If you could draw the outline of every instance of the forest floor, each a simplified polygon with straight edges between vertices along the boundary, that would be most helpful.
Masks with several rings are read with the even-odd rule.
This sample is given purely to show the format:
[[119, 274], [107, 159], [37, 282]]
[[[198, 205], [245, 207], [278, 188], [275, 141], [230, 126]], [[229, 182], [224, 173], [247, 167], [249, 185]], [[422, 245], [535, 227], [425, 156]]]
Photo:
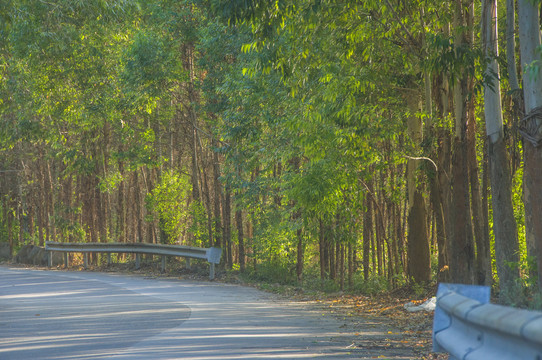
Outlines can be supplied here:
[[[433, 312], [422, 311], [413, 313], [406, 311], [404, 305], [410, 302], [417, 304], [423, 303], [426, 299], [413, 300], [409, 290], [403, 290], [369, 296], [348, 294], [326, 294], [320, 299], [316, 300], [320, 306], [345, 321], [345, 326], [356, 327], [357, 323], [356, 319], [360, 317], [368, 319], [382, 327], [388, 327], [390, 336], [400, 334], [399, 340], [381, 339], [368, 341], [360, 337], [353, 345], [359, 348], [380, 350], [384, 355], [388, 351], [407, 348], [412, 349], [417, 359], [438, 360], [448, 359], [448, 355], [432, 353], [432, 334]], [[381, 358], [385, 358], [383, 354]]]
[[[249, 281], [244, 281], [238, 274], [219, 272], [215, 281], [223, 282], [255, 287], [265, 291], [272, 292], [285, 299], [305, 303], [324, 313], [331, 315], [343, 322], [342, 329], [355, 334], [358, 327], [360, 338], [348, 339], [351, 344], [345, 344], [345, 347], [368, 349], [380, 354], [374, 358], [387, 359], [386, 353], [391, 353], [405, 349], [410, 349], [415, 355], [413, 359], [436, 360], [447, 360], [449, 355], [432, 353], [432, 332], [433, 312], [409, 312], [405, 309], [404, 305], [410, 302], [420, 304], [436, 294], [436, 288], [427, 288], [423, 294], [417, 293], [407, 288], [402, 288], [389, 292], [374, 294], [369, 296], [342, 292], [328, 293], [321, 291], [306, 291], [302, 288], [284, 285], [260, 283]], [[110, 265], [90, 266], [89, 271], [129, 273], [143, 276], [149, 278], [163, 278], [172, 277], [190, 280], [208, 281], [208, 270], [195, 268], [191, 270], [168, 266], [166, 273], [161, 274], [158, 266], [151, 266], [143, 264], [140, 270], [134, 270], [133, 264], [127, 263], [119, 263]], [[367, 322], [379, 327], [389, 328], [390, 338], [383, 338], [367, 340], [361, 335]], [[69, 270], [79, 270], [83, 267], [71, 265]], [[29, 266], [18, 264], [9, 264], [17, 266]]]

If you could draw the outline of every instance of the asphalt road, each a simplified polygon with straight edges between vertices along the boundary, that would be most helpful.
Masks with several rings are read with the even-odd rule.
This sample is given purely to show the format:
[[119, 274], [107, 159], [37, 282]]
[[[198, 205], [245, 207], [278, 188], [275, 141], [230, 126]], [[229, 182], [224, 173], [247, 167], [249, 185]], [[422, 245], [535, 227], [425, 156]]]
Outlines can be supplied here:
[[[305, 304], [282, 300], [271, 294], [241, 286], [209, 282], [193, 282], [182, 280], [147, 279], [135, 276], [99, 273], [32, 270], [0, 266], [0, 360], [23, 359], [279, 359], [320, 358], [332, 359], [373, 358], [374, 354], [352, 346], [351, 340], [360, 335], [360, 330], [348, 329], [341, 321]], [[386, 330], [372, 328], [366, 331], [365, 336], [385, 336]], [[393, 359], [409, 358], [402, 355]]]

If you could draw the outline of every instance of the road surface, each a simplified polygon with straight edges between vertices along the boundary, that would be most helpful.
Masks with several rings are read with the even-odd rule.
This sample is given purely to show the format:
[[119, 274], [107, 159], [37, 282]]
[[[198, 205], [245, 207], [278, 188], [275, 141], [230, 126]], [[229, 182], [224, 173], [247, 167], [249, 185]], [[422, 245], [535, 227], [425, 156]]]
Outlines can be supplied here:
[[[336, 359], [354, 359], [373, 358], [379, 355], [356, 347], [352, 339], [361, 336], [386, 337], [387, 329], [371, 328], [361, 333], [359, 329], [349, 329], [340, 320], [306, 304], [282, 300], [273, 295], [248, 287], [210, 282], [195, 282], [176, 279], [150, 279], [136, 276], [100, 273], [33, 270], [0, 266], [0, 360], [21, 359], [287, 359], [315, 358]], [[404, 351], [385, 358], [407, 359]]]

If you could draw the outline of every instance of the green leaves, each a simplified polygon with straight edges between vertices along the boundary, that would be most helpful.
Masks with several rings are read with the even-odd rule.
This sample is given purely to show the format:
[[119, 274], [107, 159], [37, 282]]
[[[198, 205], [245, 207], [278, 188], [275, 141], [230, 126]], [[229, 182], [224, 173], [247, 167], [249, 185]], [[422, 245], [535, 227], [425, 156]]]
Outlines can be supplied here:
[[[170, 243], [175, 243], [188, 228], [188, 210], [186, 205], [189, 197], [190, 187], [189, 180], [186, 176], [173, 172], [169, 173], [165, 172], [160, 180], [160, 183], [155, 186], [151, 193], [148, 194], [145, 200], [148, 209], [153, 216], [160, 221], [160, 227], [167, 235]], [[202, 211], [198, 206], [195, 211]]]
[[171, 51], [169, 51], [171, 44], [166, 44], [165, 39], [158, 34], [151, 31], [143, 31], [137, 33], [132, 44], [125, 52], [123, 62], [125, 63], [123, 77], [127, 83], [137, 90], [145, 93], [151, 96], [158, 96], [162, 94], [172, 80], [175, 69]]

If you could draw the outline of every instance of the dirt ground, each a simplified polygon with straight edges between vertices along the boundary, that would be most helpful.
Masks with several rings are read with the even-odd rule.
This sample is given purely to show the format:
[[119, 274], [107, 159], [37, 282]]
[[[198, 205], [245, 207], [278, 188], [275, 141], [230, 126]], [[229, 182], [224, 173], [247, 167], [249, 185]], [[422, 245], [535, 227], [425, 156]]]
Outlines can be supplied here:
[[366, 322], [359, 323], [356, 319], [362, 318], [373, 322], [379, 326], [388, 327], [390, 338], [374, 338], [368, 339], [361, 337], [354, 342], [353, 346], [360, 348], [373, 349], [379, 353], [375, 358], [389, 358], [399, 349], [411, 349], [416, 359], [447, 360], [449, 355], [432, 353], [432, 331], [433, 313], [424, 311], [411, 313], [405, 310], [404, 305], [409, 302], [420, 304], [428, 299], [412, 300], [407, 291], [376, 295], [371, 297], [359, 295], [343, 295], [339, 294], [329, 295], [324, 299], [315, 300], [322, 308], [345, 320], [345, 326], [351, 326], [355, 328], [358, 324], [366, 327]]

